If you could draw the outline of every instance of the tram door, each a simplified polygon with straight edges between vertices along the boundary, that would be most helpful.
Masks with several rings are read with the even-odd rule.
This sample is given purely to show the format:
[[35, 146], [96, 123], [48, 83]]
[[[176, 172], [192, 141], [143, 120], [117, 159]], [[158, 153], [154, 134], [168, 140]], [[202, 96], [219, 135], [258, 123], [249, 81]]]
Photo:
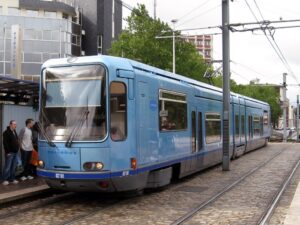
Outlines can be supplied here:
[[193, 153], [201, 151], [203, 148], [203, 137], [202, 118], [202, 112], [193, 108], [192, 107], [191, 118], [191, 141], [192, 151]]
[[203, 117], [202, 113], [198, 108], [197, 115], [197, 147], [198, 151], [204, 150], [203, 149]]
[[128, 159], [132, 154], [131, 150], [135, 148], [134, 147], [132, 141], [130, 141], [134, 139], [134, 133], [129, 131], [134, 129], [131, 123], [127, 123], [132, 114], [132, 110], [130, 106], [131, 105], [131, 101], [129, 97], [129, 93], [128, 80], [122, 78], [122, 81], [114, 81], [110, 83], [109, 92], [110, 90], [110, 119], [109, 130], [111, 142], [111, 157], [118, 160], [111, 161], [111, 170], [118, 170], [121, 168], [130, 168], [130, 160]]

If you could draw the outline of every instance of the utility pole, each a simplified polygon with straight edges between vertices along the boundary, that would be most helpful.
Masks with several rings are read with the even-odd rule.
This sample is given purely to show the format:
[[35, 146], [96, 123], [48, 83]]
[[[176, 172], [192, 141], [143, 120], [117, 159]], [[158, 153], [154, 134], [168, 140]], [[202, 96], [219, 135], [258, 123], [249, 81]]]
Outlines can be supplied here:
[[287, 114], [286, 99], [286, 79], [287, 73], [283, 73], [283, 129], [284, 127], [283, 141], [286, 142], [287, 140], [287, 127], [286, 118]]
[[4, 24], [3, 33], [3, 47], [4, 51], [3, 56], [3, 76], [6, 76], [6, 23]]
[[297, 111], [296, 116], [296, 132], [297, 136], [296, 139], [298, 143], [299, 141], [299, 95], [297, 95], [297, 109], [296, 113]]
[[178, 20], [174, 19], [171, 21], [173, 24], [173, 38], [172, 36], [173, 40], [173, 74], [177, 73], [176, 72], [176, 56], [175, 41], [175, 25]]
[[116, 38], [115, 37], [115, 0], [112, 0], [112, 39]]
[[156, 14], [157, 2], [158, 1], [154, 0], [154, 20], [156, 20]]
[[223, 171], [230, 171], [230, 156], [229, 152], [230, 142], [230, 132], [229, 128], [230, 120], [230, 53], [229, 24], [229, 0], [222, 0], [222, 38], [223, 72], [223, 152], [222, 167]]

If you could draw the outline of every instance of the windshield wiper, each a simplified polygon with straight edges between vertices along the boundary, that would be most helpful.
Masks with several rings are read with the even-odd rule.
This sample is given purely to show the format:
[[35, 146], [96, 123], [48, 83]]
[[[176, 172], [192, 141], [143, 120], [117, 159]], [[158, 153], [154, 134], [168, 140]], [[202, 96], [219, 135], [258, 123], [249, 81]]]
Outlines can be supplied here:
[[74, 139], [77, 135], [78, 132], [82, 127], [85, 121], [88, 117], [89, 112], [87, 109], [82, 115], [80, 119], [78, 120], [70, 134], [70, 136], [68, 138], [67, 142], [65, 144], [66, 147], [70, 148], [72, 144]]
[[43, 126], [41, 126], [40, 122], [37, 122], [37, 125], [39, 130], [46, 140], [49, 145], [49, 146], [54, 147], [56, 147], [56, 145], [52, 142], [50, 138], [44, 129]]

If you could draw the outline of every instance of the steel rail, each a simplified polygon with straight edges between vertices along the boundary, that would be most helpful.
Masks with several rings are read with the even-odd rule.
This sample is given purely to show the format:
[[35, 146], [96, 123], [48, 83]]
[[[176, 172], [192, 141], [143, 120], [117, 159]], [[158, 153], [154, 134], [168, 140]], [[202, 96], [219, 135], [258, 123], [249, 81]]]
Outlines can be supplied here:
[[225, 188], [210, 198], [199, 205], [182, 216], [172, 223], [170, 224], [173, 225], [177, 225], [182, 224], [190, 220], [195, 214], [208, 205], [212, 203], [234, 187], [241, 182], [254, 173], [258, 170], [266, 165], [275, 158], [281, 154], [285, 150], [282, 150], [274, 155], [269, 159], [260, 164], [245, 174], [237, 180], [231, 184], [226, 186]]
[[291, 170], [289, 176], [284, 181], [281, 186], [279, 190], [274, 196], [266, 211], [264, 212], [259, 221], [257, 224], [262, 225], [263, 225], [267, 224], [273, 214], [274, 211], [277, 206], [278, 202], [279, 202], [282, 195], [288, 186], [295, 173], [298, 168], [300, 164], [300, 158], [295, 164]]

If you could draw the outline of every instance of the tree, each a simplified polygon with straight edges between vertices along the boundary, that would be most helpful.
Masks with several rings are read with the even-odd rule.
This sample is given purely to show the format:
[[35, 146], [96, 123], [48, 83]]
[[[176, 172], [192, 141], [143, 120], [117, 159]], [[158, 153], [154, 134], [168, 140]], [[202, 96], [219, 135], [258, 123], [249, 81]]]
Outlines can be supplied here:
[[[235, 81], [231, 80], [230, 79], [231, 91], [233, 92], [253, 98], [259, 100], [266, 102], [270, 105], [271, 111], [271, 120], [273, 125], [277, 124], [278, 122], [278, 118], [282, 115], [282, 111], [280, 105], [280, 94], [276, 89], [275, 87], [266, 85], [261, 85], [261, 86], [257, 84], [257, 81], [251, 81], [249, 85], [238, 85]], [[222, 87], [222, 76], [218, 76], [213, 79], [215, 85], [219, 87]]]
[[[110, 54], [116, 56], [120, 56], [139, 61], [165, 70], [172, 71], [172, 38], [156, 39], [156, 36], [172, 36], [172, 29], [165, 23], [159, 20], [155, 20], [149, 16], [149, 14], [144, 5], [138, 5], [138, 7], [133, 9], [131, 15], [126, 20], [128, 24], [128, 28], [121, 33], [117, 41], [113, 42], [112, 47], [109, 51]], [[194, 45], [185, 41], [180, 38], [176, 38], [176, 73], [198, 80], [206, 82], [208, 81], [203, 76], [208, 66], [204, 62], [203, 58], [198, 53]], [[180, 32], [176, 32], [176, 36], [180, 36]]]

